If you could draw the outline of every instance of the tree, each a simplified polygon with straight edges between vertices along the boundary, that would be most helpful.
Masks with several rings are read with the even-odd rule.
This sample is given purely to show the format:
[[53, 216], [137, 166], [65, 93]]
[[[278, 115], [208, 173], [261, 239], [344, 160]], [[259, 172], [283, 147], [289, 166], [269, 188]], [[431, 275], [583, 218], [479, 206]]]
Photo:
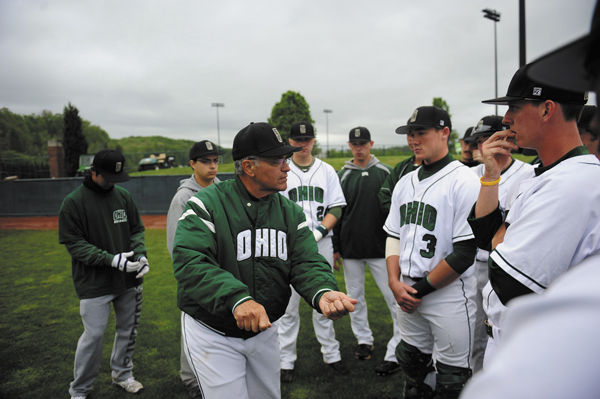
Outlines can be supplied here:
[[87, 153], [87, 143], [83, 134], [82, 121], [79, 115], [79, 110], [70, 103], [64, 108], [63, 115], [64, 120], [63, 141], [63, 145], [65, 161], [65, 171], [68, 176], [75, 176], [76, 173], [79, 166], [79, 156]]
[[287, 140], [289, 137], [291, 125], [297, 122], [304, 121], [314, 124], [314, 121], [311, 116], [309, 106], [305, 99], [300, 93], [292, 91], [288, 91], [283, 93], [279, 102], [274, 105], [268, 122], [272, 125], [277, 128], [283, 138]]
[[[458, 134], [455, 129], [452, 129], [448, 140], [449, 154], [455, 154], [457, 146], [458, 138]], [[434, 97], [433, 100], [432, 105], [444, 109], [448, 114], [451, 121], [452, 119], [450, 111], [450, 108], [447, 102], [441, 97]]]

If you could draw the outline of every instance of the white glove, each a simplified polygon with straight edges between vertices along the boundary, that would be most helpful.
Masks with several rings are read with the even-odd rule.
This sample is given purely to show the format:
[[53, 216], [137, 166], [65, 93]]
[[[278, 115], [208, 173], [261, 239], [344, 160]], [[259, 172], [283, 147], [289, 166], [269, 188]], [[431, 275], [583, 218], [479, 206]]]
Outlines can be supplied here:
[[146, 257], [142, 255], [143, 256], [138, 257], [138, 261], [139, 265], [138, 274], [136, 275], [136, 279], [138, 279], [144, 276], [149, 270], [149, 265], [148, 261]]
[[134, 255], [134, 251], [129, 251], [131, 252], [126, 252], [115, 255], [111, 263], [111, 266], [120, 270], [121, 271], [132, 272], [136, 272], [140, 267], [140, 263], [136, 261], [136, 262], [129, 261], [127, 258]]
[[328, 233], [328, 229], [324, 226], [321, 224], [314, 230], [313, 231], [314, 237], [316, 241], [317, 242], [318, 242]]
[[320, 231], [315, 229], [316, 230], [313, 230], [314, 237], [317, 243], [318, 242], [322, 239], [323, 235]]

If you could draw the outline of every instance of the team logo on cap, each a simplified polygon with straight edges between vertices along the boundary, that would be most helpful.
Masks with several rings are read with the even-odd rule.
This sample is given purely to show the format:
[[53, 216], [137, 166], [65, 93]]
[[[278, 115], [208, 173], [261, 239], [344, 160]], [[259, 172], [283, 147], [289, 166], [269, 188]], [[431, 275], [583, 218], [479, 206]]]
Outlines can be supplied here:
[[122, 169], [122, 162], [118, 161], [115, 164], [115, 173], [120, 173]]
[[307, 133], [306, 129], [306, 125], [301, 124], [299, 127], [300, 132], [301, 134], [305, 134]]
[[359, 130], [358, 128], [354, 130], [354, 135], [357, 139], [358, 138], [361, 136], [360, 128]]
[[207, 141], [206, 144], [206, 146], [207, 150], [211, 151], [213, 150], [213, 146], [211, 142]]
[[541, 96], [542, 94], [542, 88], [540, 87], [533, 87], [532, 94], [532, 95], [537, 96]]
[[444, 126], [444, 122], [445, 124], [444, 120], [440, 120], [439, 124], [440, 126]]
[[282, 138], [280, 134], [276, 128], [272, 128], [273, 131], [275, 135], [277, 140], [279, 140], [277, 141], [281, 143], [283, 142]]
[[409, 120], [409, 123], [413, 123], [416, 122], [418, 113], [418, 109], [415, 109], [415, 110], [411, 116]]

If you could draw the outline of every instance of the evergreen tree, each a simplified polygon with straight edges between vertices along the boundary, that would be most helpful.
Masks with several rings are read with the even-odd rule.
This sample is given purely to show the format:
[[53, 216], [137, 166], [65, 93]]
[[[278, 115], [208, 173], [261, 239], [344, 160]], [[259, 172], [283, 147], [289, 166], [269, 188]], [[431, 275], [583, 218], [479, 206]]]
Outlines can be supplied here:
[[283, 138], [287, 140], [289, 137], [291, 125], [297, 122], [304, 121], [314, 124], [314, 121], [311, 116], [309, 106], [306, 100], [300, 93], [292, 91], [288, 91], [283, 93], [279, 102], [274, 105], [268, 123], [277, 128]]
[[[456, 153], [458, 138], [459, 138], [458, 134], [455, 129], [452, 129], [448, 140], [449, 153], [453, 155]], [[434, 97], [433, 100], [432, 105], [436, 106], [443, 109], [448, 112], [451, 122], [452, 118], [450, 112], [450, 108], [447, 102], [441, 97]]]
[[64, 109], [63, 114], [64, 120], [63, 141], [63, 145], [65, 160], [65, 171], [68, 176], [75, 176], [76, 173], [79, 166], [79, 156], [87, 153], [88, 144], [83, 134], [82, 121], [79, 115], [79, 111], [70, 102]]

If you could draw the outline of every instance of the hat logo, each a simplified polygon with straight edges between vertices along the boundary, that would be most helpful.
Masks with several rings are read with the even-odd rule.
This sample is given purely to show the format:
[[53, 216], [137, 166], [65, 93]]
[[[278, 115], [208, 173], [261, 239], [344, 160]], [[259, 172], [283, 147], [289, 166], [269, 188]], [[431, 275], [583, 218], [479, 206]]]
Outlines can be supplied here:
[[276, 128], [272, 128], [273, 131], [275, 136], [278, 141], [278, 142], [282, 143], [283, 141], [280, 134]]
[[306, 125], [300, 125], [299, 128], [301, 134], [305, 134], [307, 133], [306, 129]]
[[537, 96], [541, 96], [542, 94], [542, 88], [540, 87], [533, 87], [532, 95]]
[[118, 161], [115, 164], [115, 173], [120, 173], [122, 169], [122, 162]]
[[357, 138], [359, 138], [361, 134], [360, 133], [360, 128], [359, 130], [358, 128], [354, 130], [354, 136]]
[[206, 144], [206, 146], [207, 150], [211, 151], [213, 150], [213, 146], [212, 143], [207, 141]]
[[440, 120], [440, 121], [439, 125], [442, 126], [444, 126], [444, 122], [445, 124], [444, 120]]
[[413, 123], [416, 122], [417, 119], [418, 109], [415, 109], [415, 110], [411, 116], [409, 120], [409, 123]]

